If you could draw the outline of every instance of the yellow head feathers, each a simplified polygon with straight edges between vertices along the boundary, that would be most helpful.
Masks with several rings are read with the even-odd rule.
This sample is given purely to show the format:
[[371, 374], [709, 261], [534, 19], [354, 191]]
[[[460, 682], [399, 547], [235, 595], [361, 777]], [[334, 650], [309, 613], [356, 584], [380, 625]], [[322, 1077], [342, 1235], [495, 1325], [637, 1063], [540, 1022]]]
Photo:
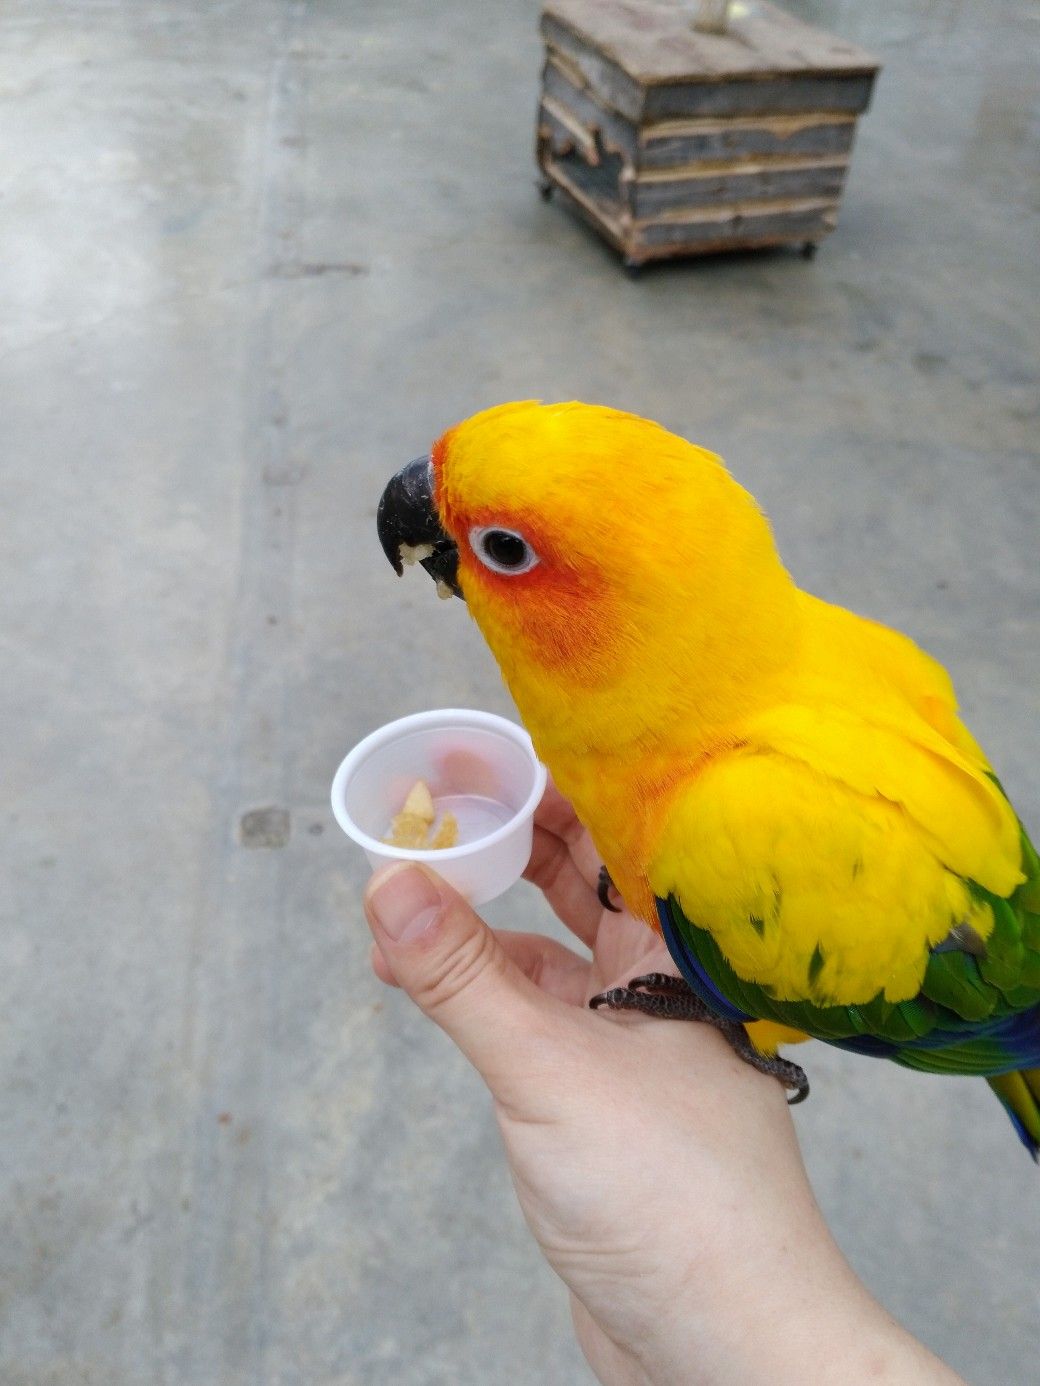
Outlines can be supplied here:
[[777, 556], [767, 522], [751, 496], [734, 482], [716, 456], [637, 416], [598, 406], [520, 402], [483, 411], [448, 431], [433, 449], [436, 503], [441, 520], [459, 548], [459, 582], [536, 741], [615, 747], [682, 725], [693, 733], [760, 700], [772, 673], [790, 657], [798, 620], [793, 587]]

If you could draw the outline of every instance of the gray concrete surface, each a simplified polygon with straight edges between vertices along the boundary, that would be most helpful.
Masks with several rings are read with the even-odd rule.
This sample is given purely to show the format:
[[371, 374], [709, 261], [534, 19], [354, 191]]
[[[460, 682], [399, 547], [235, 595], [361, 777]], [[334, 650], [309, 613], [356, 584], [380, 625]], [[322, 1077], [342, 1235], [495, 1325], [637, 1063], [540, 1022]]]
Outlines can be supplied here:
[[[482, 1090], [444, 1039], [371, 979], [358, 899], [364, 869], [325, 809], [331, 770], [354, 739], [390, 716], [451, 702], [507, 710], [495, 670], [461, 607], [438, 606], [427, 582], [395, 583], [374, 542], [373, 513], [383, 479], [457, 417], [508, 397], [586, 397], [640, 410], [719, 450], [771, 512], [786, 559], [805, 586], [907, 629], [952, 667], [967, 711], [1029, 823], [1039, 830], [1037, 149], [1039, 9], [1029, 0], [992, 4], [803, 0], [791, 7], [878, 51], [886, 66], [858, 142], [841, 226], [813, 264], [779, 253], [660, 269], [633, 285], [588, 232], [536, 196], [530, 146], [539, 57], [534, 0], [111, 2], [9, 0], [0, 19], [0, 412], [2, 416], [2, 786], [0, 1379], [8, 1386], [310, 1386], [575, 1383], [589, 1379], [570, 1338], [563, 1293], [527, 1242]], [[852, 1262], [887, 1306], [976, 1383], [1035, 1382], [1040, 1278], [1040, 1179], [982, 1083], [924, 1078], [814, 1046], [814, 1099], [796, 1115], [820, 1200]], [[239, 837], [243, 814], [267, 806], [287, 812], [267, 841], [252, 848]], [[533, 895], [520, 887], [490, 912], [499, 923], [544, 918]]]

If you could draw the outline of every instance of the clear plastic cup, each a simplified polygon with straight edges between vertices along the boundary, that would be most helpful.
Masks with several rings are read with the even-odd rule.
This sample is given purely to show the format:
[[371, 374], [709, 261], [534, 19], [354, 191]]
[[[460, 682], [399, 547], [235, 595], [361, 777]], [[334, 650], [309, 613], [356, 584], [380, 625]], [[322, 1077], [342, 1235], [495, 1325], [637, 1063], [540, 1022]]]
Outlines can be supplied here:
[[[443, 709], [411, 715], [381, 727], [356, 745], [341, 763], [332, 782], [332, 811], [341, 829], [363, 849], [373, 869], [407, 859], [428, 864], [475, 906], [496, 898], [520, 877], [531, 855], [534, 811], [545, 788], [547, 772], [535, 755], [530, 738], [522, 728], [492, 713], [463, 709]], [[412, 786], [421, 778], [429, 786], [438, 814], [450, 810], [459, 822], [457, 845], [440, 850], [393, 846], [384, 841]]]

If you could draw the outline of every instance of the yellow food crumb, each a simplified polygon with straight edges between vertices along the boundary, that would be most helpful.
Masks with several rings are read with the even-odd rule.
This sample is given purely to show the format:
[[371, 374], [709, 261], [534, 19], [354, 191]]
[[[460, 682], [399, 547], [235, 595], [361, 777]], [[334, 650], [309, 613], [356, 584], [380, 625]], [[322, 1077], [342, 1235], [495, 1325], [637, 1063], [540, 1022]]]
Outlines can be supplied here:
[[432, 849], [443, 849], [452, 847], [456, 844], [458, 836], [458, 825], [457, 820], [451, 812], [445, 812], [437, 829], [428, 845]]
[[413, 785], [406, 798], [401, 810], [402, 814], [412, 815], [422, 820], [431, 825], [435, 818], [435, 808], [431, 793], [426, 782], [420, 779]]
[[455, 816], [449, 812], [444, 813], [435, 832], [436, 809], [428, 786], [421, 778], [411, 788], [400, 811], [392, 820], [390, 835], [383, 840], [390, 846], [425, 850], [450, 848], [455, 845], [458, 837], [458, 825]]

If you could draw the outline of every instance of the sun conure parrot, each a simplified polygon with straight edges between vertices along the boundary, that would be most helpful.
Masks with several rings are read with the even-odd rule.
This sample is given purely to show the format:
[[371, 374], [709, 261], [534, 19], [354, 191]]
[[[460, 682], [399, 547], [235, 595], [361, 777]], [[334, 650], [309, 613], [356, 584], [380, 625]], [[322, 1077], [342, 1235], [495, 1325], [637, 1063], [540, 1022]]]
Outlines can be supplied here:
[[489, 645], [539, 754], [587, 828], [625, 904], [661, 932], [684, 981], [655, 976], [596, 1000], [705, 1017], [736, 1032], [753, 1059], [804, 1095], [802, 1070], [773, 1056], [778, 1043], [811, 1037], [922, 1071], [986, 1076], [1034, 1159], [1040, 1154], [1040, 863], [985, 756], [958, 716], [952, 684], [944, 669], [903, 635], [801, 591], [781, 564], [766, 518], [716, 456], [640, 417], [590, 405], [518, 402], [487, 410], [446, 431], [427, 456], [405, 466], [383, 492], [378, 523], [383, 548], [399, 573], [404, 559], [419, 558], [445, 595], [462, 595]]

